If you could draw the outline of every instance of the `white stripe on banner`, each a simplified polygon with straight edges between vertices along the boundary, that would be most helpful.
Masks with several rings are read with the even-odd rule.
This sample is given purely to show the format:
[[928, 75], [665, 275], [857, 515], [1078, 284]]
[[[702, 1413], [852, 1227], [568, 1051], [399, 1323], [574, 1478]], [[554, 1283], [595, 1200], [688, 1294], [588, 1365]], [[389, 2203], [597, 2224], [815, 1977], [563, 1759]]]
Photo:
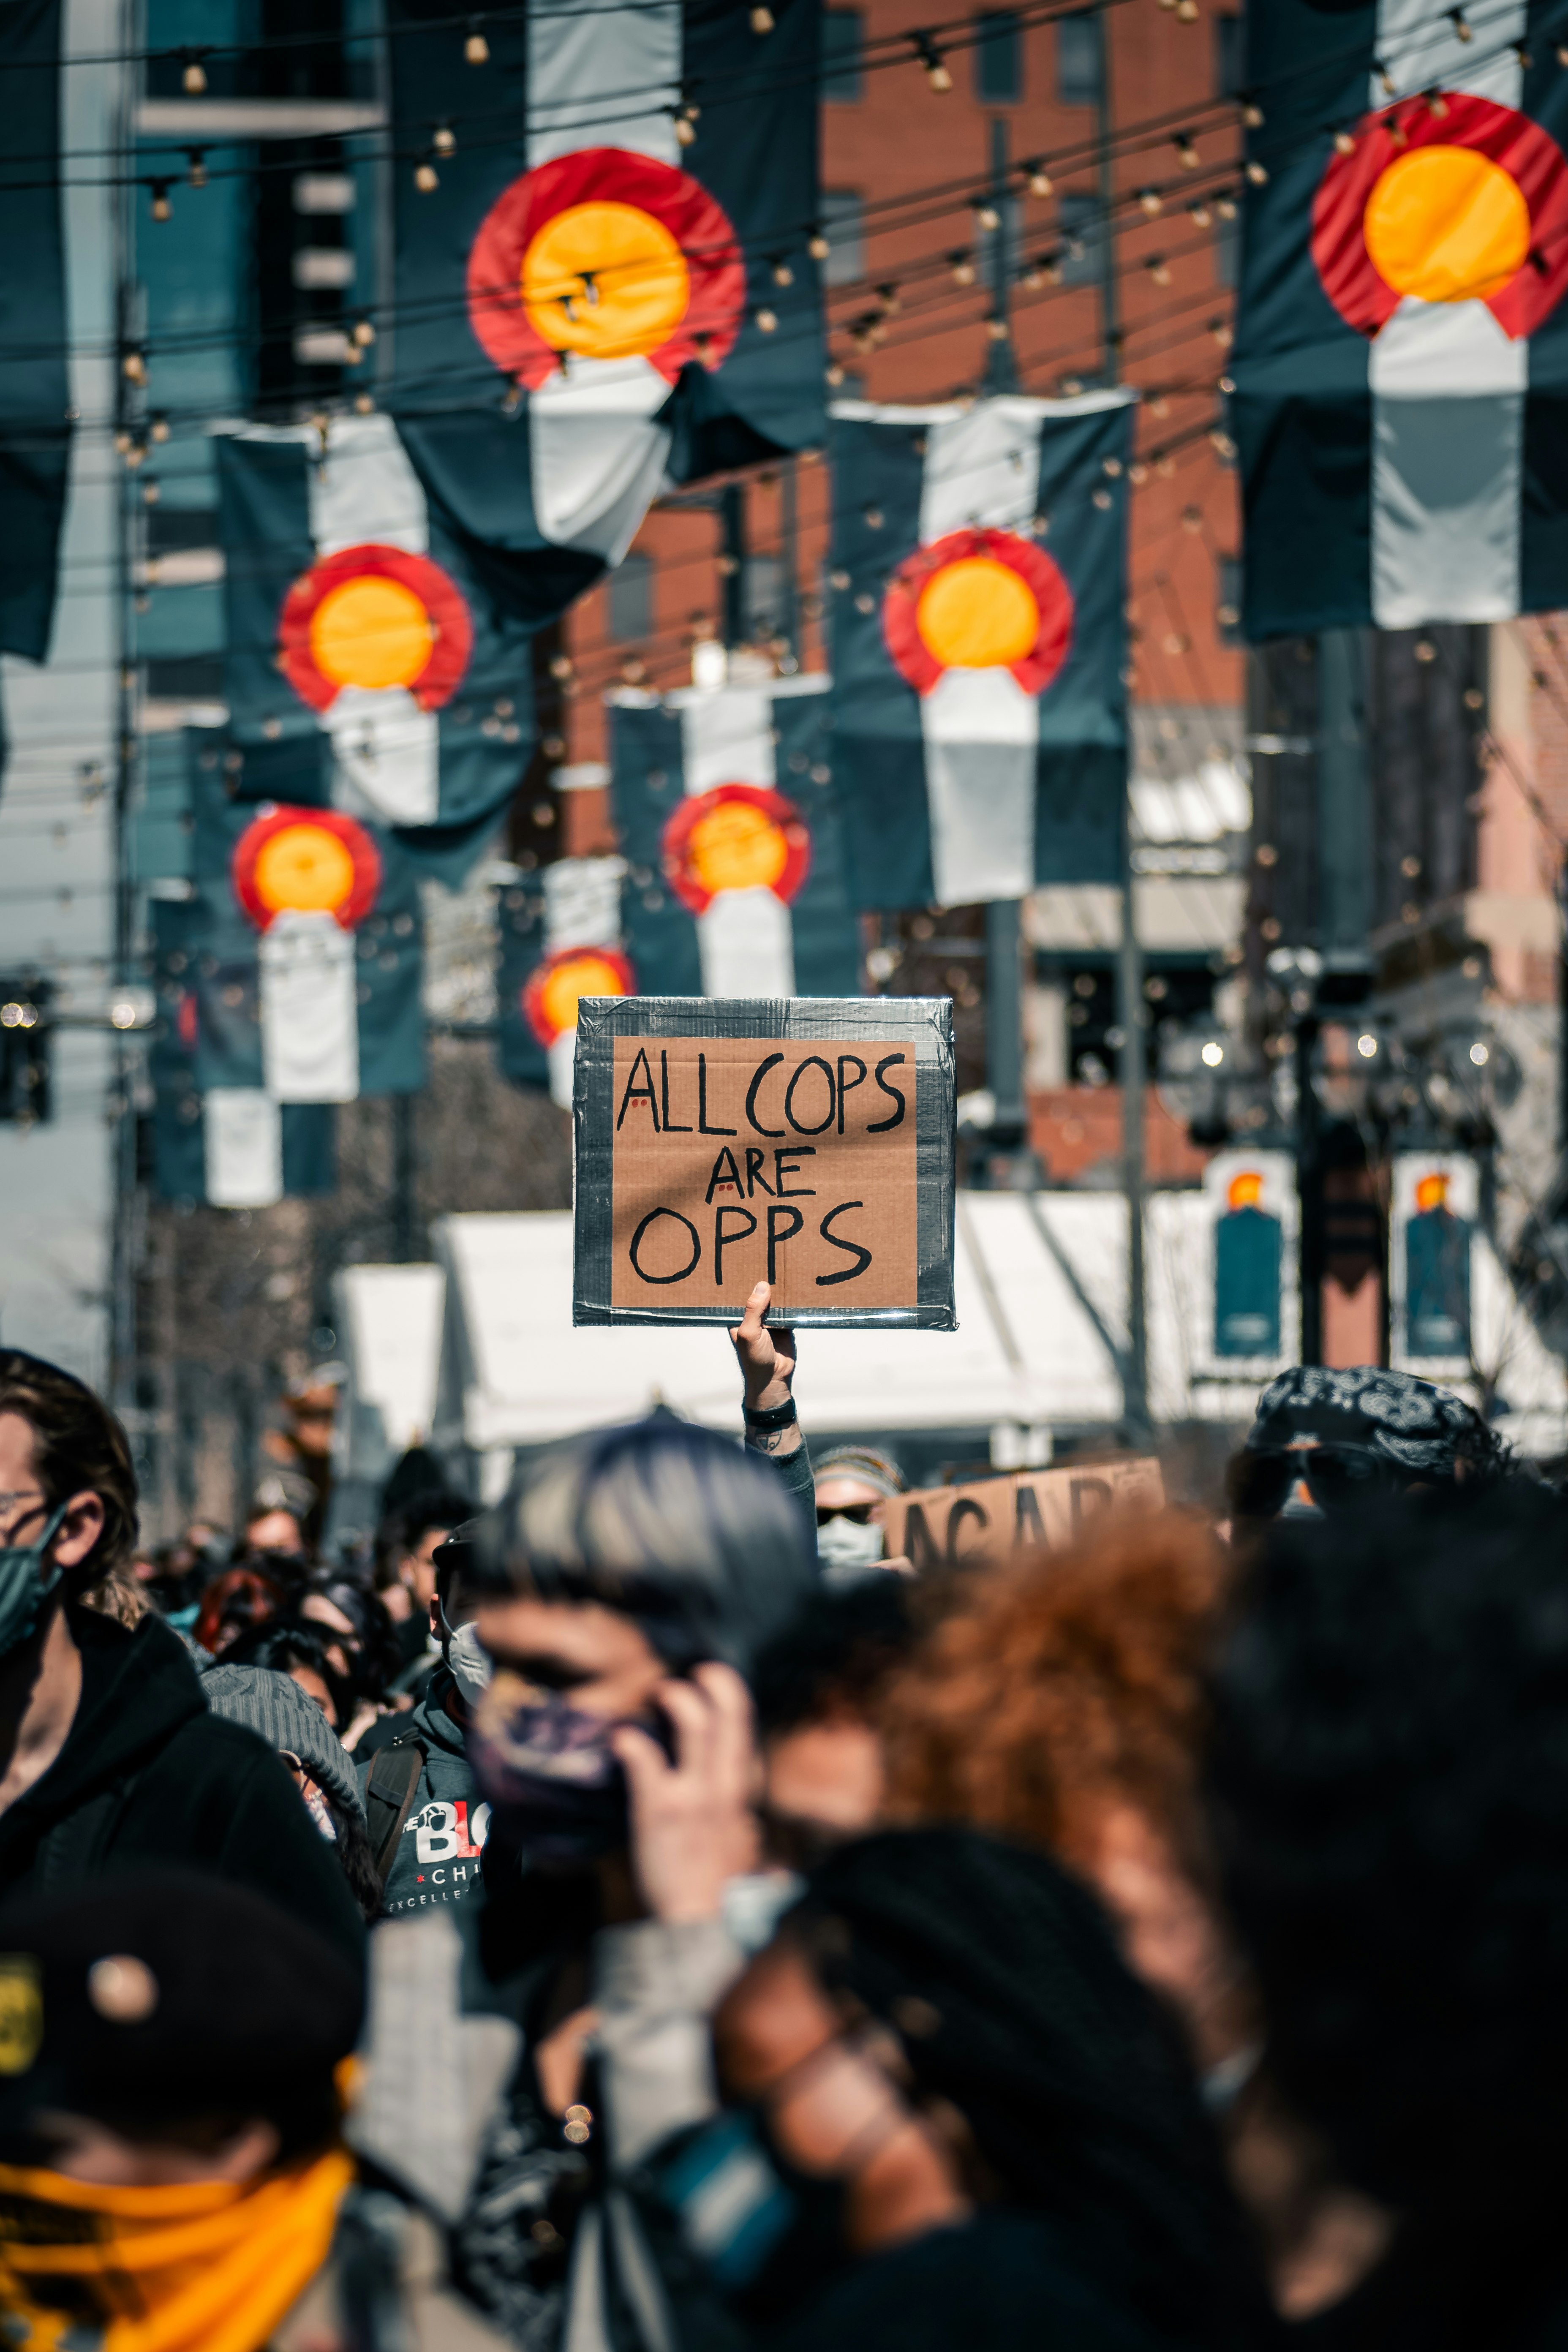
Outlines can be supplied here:
[[[789, 908], [766, 887], [721, 892], [696, 919], [704, 992], [714, 997], [781, 997], [794, 994], [793, 924]], [[684, 788], [690, 796], [729, 782], [773, 790], [776, 781], [771, 687], [727, 688], [679, 697]]]
[[[528, 400], [534, 515], [545, 538], [620, 562], [664, 473], [671, 436], [652, 420], [669, 397], [670, 385], [643, 357], [616, 362], [563, 357], [562, 370]], [[682, 153], [674, 135], [674, 110], [680, 99], [683, 24], [680, 2], [605, 9], [595, 0], [560, 0], [560, 5], [529, 13], [529, 167], [583, 148], [604, 144], [678, 166]], [[607, 89], [649, 94], [647, 106], [600, 95]]]
[[[683, 29], [680, 0], [660, 5], [600, 6], [595, 0], [556, 0], [555, 5], [528, 11], [528, 166], [589, 146], [614, 146], [677, 165], [681, 153], [674, 133], [674, 110], [680, 100]], [[643, 106], [605, 92], [638, 93], [648, 100]]]
[[[950, 670], [921, 701], [934, 891], [942, 905], [1023, 898], [1035, 887], [1034, 824], [1039, 704], [1004, 669]], [[1000, 399], [980, 403], [964, 415], [933, 424], [928, 432], [919, 530], [921, 544], [970, 525], [1017, 530], [1034, 516], [1038, 488], [1040, 415], [1034, 404]]]
[[326, 913], [284, 912], [276, 917], [258, 942], [259, 1006], [265, 1084], [268, 1093], [279, 1103], [338, 1102], [354, 1099], [359, 1090], [356, 939]]
[[[547, 955], [566, 948], [618, 945], [621, 928], [621, 887], [626, 866], [619, 856], [593, 858], [567, 858], [544, 870], [544, 946]], [[551, 1097], [560, 1107], [571, 1108], [576, 1034], [575, 1025], [554, 1039], [547, 1049]]]
[[[1433, 304], [1408, 296], [1373, 341], [1368, 363], [1373, 417], [1372, 464], [1372, 604], [1374, 621], [1384, 628], [1408, 627], [1436, 620], [1485, 622], [1518, 612], [1524, 395], [1528, 380], [1528, 342], [1508, 339], [1481, 300]], [[1527, 30], [1525, 0], [1479, 0], [1465, 13], [1474, 38], [1461, 41], [1453, 24], [1423, 0], [1380, 0], [1375, 54], [1401, 96], [1430, 88], [1472, 94], [1517, 109], [1523, 71], [1512, 47]], [[1390, 102], [1378, 70], [1371, 77], [1370, 105], [1379, 110]]]
[[268, 1206], [282, 1199], [283, 1190], [280, 1106], [262, 1089], [214, 1088], [204, 1097], [204, 1145], [205, 1195], [210, 1205], [234, 1209]]
[[542, 534], [556, 544], [581, 548], [615, 564], [624, 556], [663, 477], [671, 438], [669, 429], [653, 420], [670, 397], [670, 385], [644, 358], [611, 362], [577, 359], [529, 397], [528, 425], [535, 519]]
[[[406, 688], [342, 688], [323, 719], [334, 752], [333, 803], [356, 814], [398, 824], [432, 824], [440, 813], [437, 714], [422, 709]], [[368, 542], [395, 546], [411, 554], [428, 552], [428, 517], [424, 493], [390, 417], [379, 415], [334, 421], [324, 464], [309, 467], [311, 536], [319, 555]]]

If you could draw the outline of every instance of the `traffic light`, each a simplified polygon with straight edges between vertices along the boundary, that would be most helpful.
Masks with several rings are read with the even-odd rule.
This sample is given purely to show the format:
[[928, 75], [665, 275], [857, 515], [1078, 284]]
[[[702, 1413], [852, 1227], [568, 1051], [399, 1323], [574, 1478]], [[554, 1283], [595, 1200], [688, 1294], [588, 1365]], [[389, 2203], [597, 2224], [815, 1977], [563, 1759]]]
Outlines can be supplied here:
[[50, 1056], [52, 984], [29, 974], [0, 974], [0, 1120], [26, 1128], [49, 1118], [51, 1114]]

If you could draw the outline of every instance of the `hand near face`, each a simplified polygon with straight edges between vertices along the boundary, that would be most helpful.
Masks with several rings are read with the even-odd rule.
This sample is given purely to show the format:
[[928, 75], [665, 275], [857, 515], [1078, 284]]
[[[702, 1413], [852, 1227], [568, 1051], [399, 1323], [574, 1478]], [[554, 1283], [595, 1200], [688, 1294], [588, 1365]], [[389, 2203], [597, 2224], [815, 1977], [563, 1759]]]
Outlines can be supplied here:
[[757, 1769], [749, 1693], [740, 1675], [728, 1666], [710, 1662], [696, 1667], [689, 1680], [666, 1680], [654, 1695], [675, 1731], [676, 1755], [672, 1763], [650, 1735], [626, 1725], [614, 1734], [613, 1748], [626, 1771], [630, 1797], [633, 1869], [644, 1899], [654, 1916], [669, 1923], [718, 1918], [725, 1881], [757, 1867], [758, 1838], [752, 1801]]

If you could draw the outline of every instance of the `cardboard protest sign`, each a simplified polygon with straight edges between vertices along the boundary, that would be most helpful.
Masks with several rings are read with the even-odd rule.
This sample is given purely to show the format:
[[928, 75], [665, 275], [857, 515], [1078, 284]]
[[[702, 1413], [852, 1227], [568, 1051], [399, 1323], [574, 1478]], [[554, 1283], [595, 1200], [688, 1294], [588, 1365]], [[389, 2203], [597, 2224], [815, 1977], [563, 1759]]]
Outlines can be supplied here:
[[1076, 1539], [1097, 1515], [1110, 1508], [1156, 1509], [1165, 1500], [1158, 1460], [1141, 1457], [1091, 1462], [995, 1477], [965, 1485], [906, 1492], [889, 1500], [881, 1511], [889, 1559], [907, 1558], [917, 1570], [1001, 1558], [1024, 1546], [1061, 1546]]
[[735, 1322], [759, 1278], [773, 1285], [773, 1319], [806, 1325], [953, 1328], [952, 1268], [954, 1095], [951, 1008], [948, 1000], [632, 998], [581, 1001], [574, 1081], [574, 1323]]

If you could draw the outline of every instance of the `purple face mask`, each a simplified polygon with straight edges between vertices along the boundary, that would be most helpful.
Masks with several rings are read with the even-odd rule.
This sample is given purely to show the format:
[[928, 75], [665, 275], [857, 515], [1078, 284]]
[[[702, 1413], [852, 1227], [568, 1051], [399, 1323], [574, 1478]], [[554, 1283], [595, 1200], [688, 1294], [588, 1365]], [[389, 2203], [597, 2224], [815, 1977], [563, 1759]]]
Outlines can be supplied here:
[[492, 1833], [518, 1849], [525, 1861], [560, 1865], [585, 1863], [625, 1844], [627, 1835], [627, 1801], [624, 1772], [609, 1744], [617, 1721], [574, 1706], [563, 1694], [519, 1699], [525, 1686], [512, 1675], [499, 1673], [479, 1702], [468, 1736], [467, 1751], [479, 1788], [492, 1808]]

